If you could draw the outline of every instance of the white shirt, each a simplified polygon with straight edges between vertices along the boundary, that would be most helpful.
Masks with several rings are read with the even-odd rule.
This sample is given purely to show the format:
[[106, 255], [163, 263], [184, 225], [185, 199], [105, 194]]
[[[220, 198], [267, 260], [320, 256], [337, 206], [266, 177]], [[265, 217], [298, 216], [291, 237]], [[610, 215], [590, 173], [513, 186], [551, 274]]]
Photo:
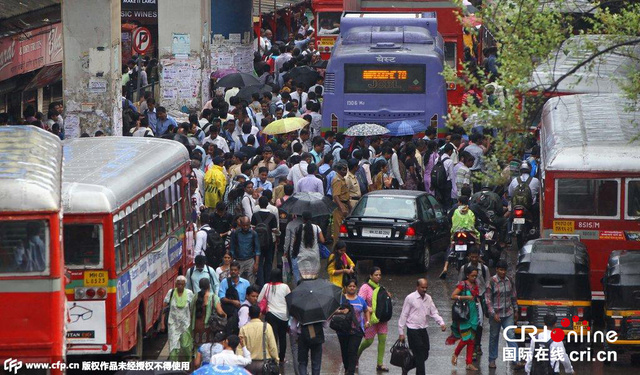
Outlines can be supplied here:
[[307, 176], [308, 174], [307, 170], [308, 164], [305, 160], [302, 160], [302, 161], [291, 168], [287, 177], [287, 180], [292, 181], [294, 185], [295, 186], [298, 182], [301, 179]]
[[324, 90], [324, 89], [322, 85], [318, 84], [314, 84], [316, 85], [311, 86], [308, 91], [310, 94], [310, 92], [314, 92], [315, 94], [315, 91], [316, 87], [320, 87], [322, 88], [321, 93], [322, 95]]
[[205, 224], [197, 231], [196, 236], [196, 242], [194, 248], [194, 252], [195, 256], [201, 255], [205, 255], [205, 252], [207, 244], [207, 233], [204, 229], [212, 230], [208, 224]]
[[[540, 182], [537, 178], [533, 177], [529, 183], [529, 187], [531, 191], [532, 195], [532, 202], [534, 205], [537, 201], [538, 195], [540, 191]], [[519, 183], [517, 178], [514, 178], [511, 182], [508, 189], [509, 197], [512, 197], [514, 191], [517, 187]], [[520, 175], [520, 179], [525, 183], [530, 176], [527, 173]]]
[[205, 190], [204, 181], [204, 177], [205, 173], [202, 170], [198, 169], [193, 169], [194, 173], [196, 176], [197, 183], [198, 185], [198, 189], [200, 192], [202, 197], [204, 196]]
[[201, 118], [197, 121], [199, 121], [199, 125], [201, 129], [202, 128], [208, 123], [210, 122], [205, 118]]
[[[560, 373], [559, 364], [562, 363], [565, 372], [570, 374], [574, 373], [572, 365], [564, 346], [563, 342], [558, 342], [552, 341], [546, 354], [550, 361], [555, 373]], [[532, 366], [532, 361], [535, 357], [535, 345], [536, 341], [532, 340], [530, 346], [530, 352], [531, 354], [528, 358], [525, 366], [525, 370], [528, 375], [531, 372]], [[547, 330], [540, 333], [536, 336], [539, 342], [547, 342], [550, 338], [551, 331]], [[551, 353], [555, 353], [552, 357]]]
[[207, 143], [213, 143], [217, 148], [222, 150], [225, 154], [226, 153], [230, 152], [229, 149], [227, 142], [224, 138], [219, 135], [214, 139], [210, 139], [212, 138], [209, 136], [205, 137], [202, 143], [203, 145]]
[[292, 100], [295, 99], [298, 101], [299, 105], [299, 107], [301, 107], [307, 102], [308, 98], [308, 94], [305, 92], [301, 93], [303, 94], [301, 95], [297, 93], [299, 92], [295, 91], [291, 93], [290, 94]]
[[288, 311], [285, 298], [291, 291], [288, 285], [283, 283], [277, 284], [269, 284], [264, 285], [258, 297], [258, 302], [262, 301], [265, 297], [267, 299], [268, 309], [269, 312], [282, 321], [287, 321], [289, 317]]
[[245, 192], [244, 196], [242, 199], [242, 207], [244, 212], [247, 217], [251, 220], [253, 213], [253, 208], [256, 204], [256, 202], [254, 198], [250, 195]]
[[251, 358], [251, 354], [246, 347], [241, 348], [243, 352], [243, 356], [236, 355], [232, 350], [224, 350], [220, 353], [213, 356], [210, 361], [209, 365], [227, 365], [231, 366], [235, 365], [244, 367], [248, 365], [252, 362]]
[[[279, 217], [279, 209], [270, 203], [269, 202], [266, 209], [262, 209], [259, 205], [255, 205], [253, 208], [254, 212], [262, 211], [267, 212], [269, 212], [274, 215], [277, 220]], [[279, 229], [279, 220], [276, 221], [277, 225], [276, 227]], [[275, 233], [273, 236], [275, 242]]]

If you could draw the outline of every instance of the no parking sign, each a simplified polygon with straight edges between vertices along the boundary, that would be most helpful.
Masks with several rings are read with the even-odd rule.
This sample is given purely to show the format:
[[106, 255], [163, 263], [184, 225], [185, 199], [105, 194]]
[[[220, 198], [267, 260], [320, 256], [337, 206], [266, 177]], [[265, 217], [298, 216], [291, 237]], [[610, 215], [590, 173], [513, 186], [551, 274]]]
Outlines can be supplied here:
[[133, 48], [137, 53], [142, 54], [146, 52], [150, 48], [151, 44], [151, 33], [147, 28], [143, 27], [139, 27], [133, 31], [132, 39], [133, 41]]

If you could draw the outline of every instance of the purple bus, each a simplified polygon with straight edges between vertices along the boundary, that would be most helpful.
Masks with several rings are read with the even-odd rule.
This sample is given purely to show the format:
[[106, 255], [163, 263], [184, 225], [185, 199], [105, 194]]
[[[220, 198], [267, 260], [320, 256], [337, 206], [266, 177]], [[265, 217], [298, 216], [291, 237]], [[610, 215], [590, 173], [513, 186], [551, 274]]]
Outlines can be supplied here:
[[441, 134], [444, 129], [444, 117], [447, 113], [446, 83], [442, 74], [444, 62], [443, 41], [437, 30], [436, 13], [378, 13], [344, 12], [341, 21], [341, 30], [326, 70], [324, 85], [323, 120], [323, 130], [344, 131], [350, 126], [362, 123], [374, 123], [383, 125], [400, 120], [417, 120], [428, 126], [437, 128]]

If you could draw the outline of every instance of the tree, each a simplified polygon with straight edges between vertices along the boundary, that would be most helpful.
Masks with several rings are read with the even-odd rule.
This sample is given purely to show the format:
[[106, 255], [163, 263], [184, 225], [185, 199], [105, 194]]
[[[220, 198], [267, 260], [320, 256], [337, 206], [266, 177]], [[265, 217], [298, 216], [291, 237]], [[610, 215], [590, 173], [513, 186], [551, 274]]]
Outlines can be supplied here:
[[[486, 158], [487, 172], [480, 177], [498, 185], [506, 182], [508, 175], [502, 172], [511, 160], [519, 160], [530, 139], [528, 128], [535, 126], [547, 97], [556, 95], [561, 90], [570, 90], [579, 85], [589, 85], [589, 75], [597, 76], [603, 66], [621, 62], [614, 85], [637, 109], [640, 97], [640, 4], [634, 1], [612, 1], [594, 2], [575, 0], [485, 0], [476, 15], [494, 38], [498, 74], [488, 74], [482, 66], [466, 61], [461, 78], [453, 69], [445, 69], [445, 77], [468, 90], [475, 89], [485, 92], [480, 104], [470, 96], [462, 106], [450, 108], [448, 127], [462, 126], [469, 133], [473, 125], [484, 125], [498, 130]], [[489, 97], [485, 88], [490, 84], [496, 92]], [[476, 28], [467, 28], [477, 38], [481, 36]], [[459, 16], [464, 25], [464, 15], [462, 11]], [[488, 40], [483, 40], [486, 50]], [[461, 8], [462, 0], [456, 0]]]

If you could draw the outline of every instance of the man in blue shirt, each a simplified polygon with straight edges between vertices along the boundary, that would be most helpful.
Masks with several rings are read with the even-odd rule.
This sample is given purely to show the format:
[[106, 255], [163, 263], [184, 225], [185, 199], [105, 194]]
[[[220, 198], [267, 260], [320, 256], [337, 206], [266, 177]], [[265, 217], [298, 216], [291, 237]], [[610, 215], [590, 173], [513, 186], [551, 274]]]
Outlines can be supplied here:
[[147, 101], [148, 108], [144, 111], [143, 115], [147, 117], [148, 123], [152, 130], [154, 134], [157, 134], [157, 117], [155, 104], [156, 104], [155, 100], [152, 98], [148, 98]]
[[211, 290], [214, 293], [218, 293], [219, 287], [219, 279], [214, 269], [206, 264], [206, 256], [202, 255], [197, 255], [195, 258], [195, 265], [187, 271], [186, 278], [187, 276], [187, 281], [186, 288], [192, 290], [196, 295], [200, 291], [199, 282], [201, 278], [208, 278], [210, 282]]
[[250, 281], [251, 284], [255, 283], [255, 280], [258, 269], [260, 254], [260, 246], [257, 233], [252, 229], [249, 217], [245, 216], [241, 216], [238, 220], [238, 229], [231, 234], [230, 252], [233, 257], [240, 265], [240, 276]]
[[177, 123], [175, 119], [167, 114], [166, 108], [161, 106], [156, 108], [157, 121], [155, 134], [159, 137], [165, 134], [171, 125], [177, 128]]
[[260, 167], [258, 170], [258, 177], [255, 177], [251, 180], [254, 184], [254, 189], [262, 189], [260, 192], [261, 194], [263, 190], [273, 190], [273, 187], [271, 182], [267, 180], [267, 177], [269, 172], [268, 167]]
[[[221, 281], [219, 286], [218, 295], [222, 303], [227, 303], [232, 304], [239, 309], [241, 305], [246, 299], [246, 290], [250, 285], [249, 281], [239, 276], [240, 272], [240, 266], [237, 261], [233, 261], [230, 265], [229, 272], [229, 277]], [[231, 299], [226, 297], [229, 286], [229, 280], [231, 280], [231, 284], [236, 290], [238, 294], [239, 300]]]
[[332, 191], [331, 184], [336, 173], [333, 169], [334, 157], [331, 153], [325, 155], [323, 159], [323, 164], [319, 168], [318, 173], [326, 179], [326, 188], [325, 195], [332, 196]]

